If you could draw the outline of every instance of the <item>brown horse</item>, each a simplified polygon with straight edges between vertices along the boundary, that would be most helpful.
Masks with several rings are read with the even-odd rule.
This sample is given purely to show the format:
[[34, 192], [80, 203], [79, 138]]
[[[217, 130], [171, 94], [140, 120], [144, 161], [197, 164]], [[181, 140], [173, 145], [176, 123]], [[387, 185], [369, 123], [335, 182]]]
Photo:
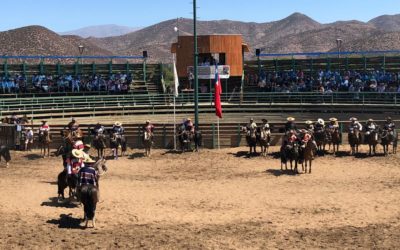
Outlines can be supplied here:
[[337, 127], [334, 129], [328, 129], [326, 130], [327, 136], [328, 150], [330, 150], [332, 144], [333, 150], [333, 154], [337, 155], [336, 154], [339, 150], [339, 146], [341, 142], [342, 135]]
[[315, 156], [316, 148], [317, 148], [313, 141], [311, 140], [309, 140], [305, 146], [303, 153], [302, 171], [306, 173], [307, 173], [307, 162], [309, 165], [309, 173], [311, 173], [312, 162]]
[[253, 153], [256, 154], [257, 138], [257, 130], [255, 129], [247, 129], [245, 126], [244, 128], [243, 126], [242, 131], [246, 133], [246, 141], [249, 147], [249, 155], [250, 157]]
[[3, 158], [4, 158], [6, 162], [6, 167], [9, 167], [9, 162], [11, 161], [11, 157], [8, 147], [4, 146], [0, 146], [0, 162], [2, 157]]
[[106, 147], [106, 138], [104, 134], [98, 134], [94, 137], [93, 141], [93, 145], [96, 149], [98, 154], [98, 158], [100, 158], [104, 157], [104, 155]]
[[39, 144], [41, 152], [43, 159], [46, 155], [46, 149], [47, 151], [47, 155], [49, 158], [50, 154], [50, 150], [51, 136], [49, 131], [45, 130], [39, 132]]

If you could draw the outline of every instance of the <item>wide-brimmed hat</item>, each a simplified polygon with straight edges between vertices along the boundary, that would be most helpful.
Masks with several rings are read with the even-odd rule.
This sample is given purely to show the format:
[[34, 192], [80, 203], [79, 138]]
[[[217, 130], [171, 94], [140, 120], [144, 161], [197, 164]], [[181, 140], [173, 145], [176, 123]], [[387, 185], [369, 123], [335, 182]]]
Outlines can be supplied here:
[[113, 124], [116, 126], [122, 126], [122, 123], [118, 121], [117, 121]]
[[305, 129], [301, 129], [300, 132], [302, 133], [306, 133], [309, 132]]
[[357, 121], [357, 118], [353, 117], [352, 118], [351, 116], [350, 121]]
[[45, 120], [40, 121], [43, 123], [44, 123], [48, 122]]
[[89, 144], [84, 144], [84, 147], [87, 148], [91, 148], [91, 145]]
[[90, 157], [91, 156], [86, 155], [86, 157], [84, 157], [83, 162], [86, 163], [93, 163], [97, 162]]
[[307, 120], [306, 122], [305, 120], [305, 124], [309, 125], [313, 123], [311, 120]]
[[150, 120], [146, 120], [145, 124], [146, 123], [150, 123]]
[[393, 119], [389, 116], [385, 118], [387, 119], [385, 120], [391, 120]]
[[369, 122], [373, 122], [374, 120], [370, 118], [371, 119], [366, 120]]
[[32, 130], [32, 128], [30, 127], [25, 127], [25, 130]]
[[75, 149], [73, 149], [72, 152], [72, 156], [76, 158], [84, 158], [84, 154], [81, 150]]
[[293, 117], [287, 117], [287, 121], [295, 121], [295, 118]]
[[328, 119], [330, 120], [329, 121], [335, 122], [336, 120], [337, 122], [337, 118], [333, 117]]
[[324, 123], [325, 123], [323, 119], [319, 118], [317, 121], [317, 123], [322, 124], [320, 125], [324, 125]]
[[188, 118], [185, 120], [190, 121], [191, 121], [191, 118]]

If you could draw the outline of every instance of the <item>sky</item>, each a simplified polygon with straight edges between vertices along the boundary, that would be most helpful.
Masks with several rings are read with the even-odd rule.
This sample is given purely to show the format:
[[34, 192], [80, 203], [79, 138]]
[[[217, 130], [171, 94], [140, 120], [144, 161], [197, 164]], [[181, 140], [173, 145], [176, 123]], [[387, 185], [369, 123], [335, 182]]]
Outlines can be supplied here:
[[[1, 0], [1, 14], [0, 31], [7, 30], [29, 25], [41, 25], [57, 32], [62, 32], [76, 29], [87, 26], [107, 24], [114, 24], [135, 27], [145, 27], [163, 21], [180, 17], [187, 18], [192, 18], [193, 13], [192, 0]], [[320, 23], [328, 23], [340, 20], [354, 20], [367, 21], [375, 17], [386, 14], [400, 14], [400, 0], [278, 0], [197, 0], [197, 12], [198, 20], [205, 21], [226, 19], [240, 21], [260, 23], [274, 21], [284, 18], [296, 11], [307, 15]]]

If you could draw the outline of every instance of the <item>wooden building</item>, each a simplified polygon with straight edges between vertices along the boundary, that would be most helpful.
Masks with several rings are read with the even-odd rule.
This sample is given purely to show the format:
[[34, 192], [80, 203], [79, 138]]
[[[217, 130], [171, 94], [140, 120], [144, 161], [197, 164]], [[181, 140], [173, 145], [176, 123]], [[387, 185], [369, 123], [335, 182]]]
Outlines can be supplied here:
[[[199, 57], [198, 55], [199, 77], [200, 79], [206, 79], [206, 73], [203, 78], [201, 76], [201, 72], [206, 72], [207, 67], [215, 72], [215, 68], [214, 66], [215, 61], [220, 65], [224, 65], [229, 66], [229, 78], [238, 78], [242, 76], [243, 70], [243, 63], [244, 53], [249, 51], [247, 44], [243, 43], [242, 35], [234, 34], [215, 34], [211, 35], [202, 35], [198, 36], [198, 49]], [[193, 36], [178, 36], [178, 43], [173, 43], [171, 47], [171, 52], [176, 54], [176, 59], [177, 71], [179, 78], [188, 79], [190, 69], [194, 64], [194, 57], [193, 53], [194, 41]]]

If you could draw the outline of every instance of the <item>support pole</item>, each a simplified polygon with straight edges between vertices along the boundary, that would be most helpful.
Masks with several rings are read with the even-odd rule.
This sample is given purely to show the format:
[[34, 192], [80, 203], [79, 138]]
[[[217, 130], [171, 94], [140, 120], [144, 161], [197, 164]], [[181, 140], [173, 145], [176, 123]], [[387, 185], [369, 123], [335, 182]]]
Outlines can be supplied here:
[[196, 0], [193, 0], [193, 12], [194, 32], [194, 91], [195, 117], [195, 128], [197, 132], [198, 130], [199, 125], [198, 108], [198, 65], [197, 36], [197, 27], [196, 12], [197, 8], [196, 4]]

